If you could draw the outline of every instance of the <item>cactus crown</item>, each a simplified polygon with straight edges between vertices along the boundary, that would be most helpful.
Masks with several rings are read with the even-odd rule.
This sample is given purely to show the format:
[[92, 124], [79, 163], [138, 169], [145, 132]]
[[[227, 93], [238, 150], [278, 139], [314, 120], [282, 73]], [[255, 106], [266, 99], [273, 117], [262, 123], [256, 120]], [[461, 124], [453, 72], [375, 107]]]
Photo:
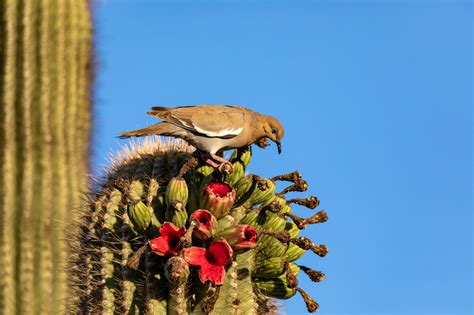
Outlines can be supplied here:
[[[225, 312], [236, 314], [264, 314], [277, 312], [274, 299], [287, 299], [299, 292], [311, 313], [319, 306], [305, 291], [298, 287], [297, 274], [303, 270], [315, 283], [325, 278], [323, 273], [295, 264], [296, 260], [309, 250], [320, 256], [326, 255], [328, 249], [323, 245], [315, 245], [310, 239], [297, 236], [307, 225], [327, 221], [327, 214], [323, 210], [304, 220], [293, 214], [291, 204], [298, 204], [313, 209], [320, 203], [316, 197], [286, 200], [285, 193], [293, 191], [306, 191], [307, 185], [298, 172], [277, 176], [271, 179], [244, 173], [251, 158], [251, 148], [236, 149], [231, 158], [234, 169], [231, 175], [222, 175], [206, 165], [198, 163], [192, 154], [193, 149], [180, 141], [162, 142], [157, 139], [133, 144], [130, 149], [123, 150], [114, 160], [107, 174], [90, 197], [80, 222], [81, 230], [72, 246], [71, 281], [75, 288], [70, 309], [83, 313], [117, 313], [142, 312], [154, 314], [221, 314]], [[275, 193], [277, 180], [293, 183], [279, 193]]]

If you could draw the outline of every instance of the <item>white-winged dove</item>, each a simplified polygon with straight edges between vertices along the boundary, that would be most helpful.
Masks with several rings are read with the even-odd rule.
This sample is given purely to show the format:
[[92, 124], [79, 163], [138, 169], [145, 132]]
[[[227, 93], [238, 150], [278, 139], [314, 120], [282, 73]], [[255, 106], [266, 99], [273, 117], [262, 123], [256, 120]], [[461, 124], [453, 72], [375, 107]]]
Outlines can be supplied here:
[[[186, 106], [173, 108], [161, 107], [153, 107], [148, 114], [159, 118], [163, 121], [139, 130], [122, 132], [120, 138], [138, 137], [148, 135], [158, 135], [175, 137], [183, 139], [200, 151], [210, 154], [213, 159], [222, 163], [228, 163], [226, 160], [216, 155], [217, 152], [247, 146], [267, 138], [275, 142], [278, 148], [278, 152], [281, 153], [281, 146], [280, 142], [284, 135], [284, 128], [278, 120], [271, 116], [260, 114], [241, 106], [215, 105], [199, 105], [197, 106]], [[212, 161], [206, 160], [211, 166], [218, 167]]]

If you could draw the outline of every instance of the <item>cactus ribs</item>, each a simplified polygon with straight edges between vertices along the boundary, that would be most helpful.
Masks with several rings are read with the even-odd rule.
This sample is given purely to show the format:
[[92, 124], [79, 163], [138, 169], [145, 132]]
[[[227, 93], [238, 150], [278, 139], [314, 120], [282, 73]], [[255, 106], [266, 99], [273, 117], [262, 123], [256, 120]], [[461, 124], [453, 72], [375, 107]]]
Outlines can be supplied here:
[[[194, 162], [191, 148], [180, 142], [145, 142], [124, 152], [116, 158], [107, 176], [91, 195], [80, 222], [82, 229], [76, 239], [79, 246], [71, 248], [74, 255], [70, 265], [75, 299], [70, 306], [70, 311], [83, 314], [145, 312], [149, 314], [185, 314], [197, 312], [220, 314], [236, 311], [247, 314], [267, 314], [276, 312], [275, 299], [288, 299], [299, 293], [305, 302], [310, 313], [316, 311], [319, 305], [299, 286], [298, 275], [302, 270], [315, 284], [326, 277], [322, 272], [298, 265], [296, 261], [308, 250], [323, 258], [328, 252], [326, 246], [314, 244], [309, 238], [299, 236], [300, 230], [327, 220], [326, 211], [320, 211], [306, 218], [295, 216], [293, 206], [301, 206], [313, 209], [319, 205], [317, 197], [286, 199], [286, 192], [305, 191], [309, 187], [298, 171], [278, 176], [271, 179], [245, 173], [251, 158], [251, 149], [237, 149], [230, 159], [234, 170], [231, 174], [221, 174], [208, 165]], [[277, 181], [286, 181], [291, 184], [279, 193], [275, 193]]]

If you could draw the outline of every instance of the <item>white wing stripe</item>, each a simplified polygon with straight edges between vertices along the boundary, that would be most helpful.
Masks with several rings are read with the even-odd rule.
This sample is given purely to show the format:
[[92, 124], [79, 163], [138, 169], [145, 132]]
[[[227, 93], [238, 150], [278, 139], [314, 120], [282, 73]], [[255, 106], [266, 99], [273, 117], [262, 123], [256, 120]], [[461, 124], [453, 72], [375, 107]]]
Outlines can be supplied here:
[[195, 125], [195, 130], [200, 133], [204, 134], [210, 137], [215, 137], [234, 136], [239, 135], [243, 129], [244, 128], [240, 128], [232, 129], [230, 128], [218, 131], [219, 132], [215, 132], [207, 131], [196, 126]]
[[182, 120], [175, 116], [175, 115], [172, 114], [170, 115], [176, 119], [185, 126], [189, 128], [193, 128], [193, 126], [186, 122]]

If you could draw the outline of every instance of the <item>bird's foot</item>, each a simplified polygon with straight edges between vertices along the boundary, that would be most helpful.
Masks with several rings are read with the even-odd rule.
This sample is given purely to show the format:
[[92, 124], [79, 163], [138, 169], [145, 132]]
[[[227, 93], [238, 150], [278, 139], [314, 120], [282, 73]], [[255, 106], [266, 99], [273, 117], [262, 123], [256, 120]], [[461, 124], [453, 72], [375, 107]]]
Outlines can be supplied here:
[[233, 166], [229, 161], [225, 161], [220, 164], [217, 169], [218, 169], [218, 171], [222, 173], [227, 175], [231, 175], [233, 171]]
[[[200, 156], [201, 160], [212, 167], [219, 172], [219, 173], [228, 175], [232, 174], [233, 170], [233, 165], [227, 160], [220, 156], [207, 152], [198, 151], [198, 155]], [[220, 162], [220, 164], [217, 164], [216, 161]]]
[[222, 157], [215, 154], [210, 153], [211, 158], [216, 161], [220, 162], [222, 163], [218, 166], [217, 170], [222, 173], [228, 175], [232, 174], [233, 170], [233, 166], [229, 161]]

